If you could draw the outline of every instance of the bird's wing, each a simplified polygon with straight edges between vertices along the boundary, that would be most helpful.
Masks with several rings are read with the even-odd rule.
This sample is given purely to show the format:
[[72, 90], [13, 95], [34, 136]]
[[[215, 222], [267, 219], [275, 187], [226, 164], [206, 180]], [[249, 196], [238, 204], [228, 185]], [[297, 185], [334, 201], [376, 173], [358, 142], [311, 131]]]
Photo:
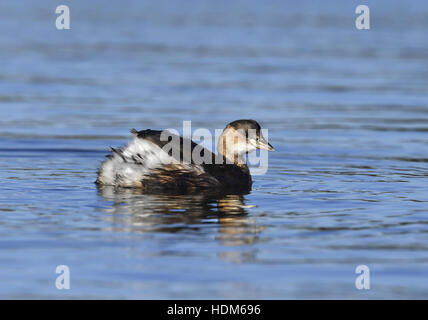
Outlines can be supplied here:
[[[178, 162], [183, 162], [189, 164], [201, 164], [192, 155], [194, 152], [199, 154], [201, 158], [207, 162], [214, 163], [215, 156], [212, 152], [191, 140], [171, 133], [167, 131], [164, 131], [164, 137], [162, 137], [162, 131], [148, 129], [148, 130], [137, 131], [134, 129], [131, 131], [138, 139], [153, 143]], [[188, 147], [191, 150], [187, 150]]]

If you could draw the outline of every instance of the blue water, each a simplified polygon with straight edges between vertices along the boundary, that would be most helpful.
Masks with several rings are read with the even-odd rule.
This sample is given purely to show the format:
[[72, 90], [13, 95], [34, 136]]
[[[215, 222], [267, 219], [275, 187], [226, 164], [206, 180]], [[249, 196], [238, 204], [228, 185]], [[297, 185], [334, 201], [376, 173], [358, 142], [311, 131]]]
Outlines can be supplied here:
[[[0, 10], [0, 298], [126, 298], [238, 298], [242, 299], [345, 298], [428, 298], [428, 41], [428, 3], [424, 1], [364, 1], [371, 8], [371, 31], [359, 31], [354, 27], [356, 1], [146, 1], [70, 1], [71, 30], [57, 31], [55, 9], [62, 2], [50, 1], [2, 1]], [[232, 120], [252, 117], [269, 130], [270, 141], [278, 151], [270, 153], [268, 174], [254, 177], [253, 191], [242, 198], [209, 199], [204, 196], [160, 196], [95, 188], [96, 170], [111, 146], [123, 146], [130, 138], [129, 129], [181, 128], [183, 120], [191, 120], [193, 128], [221, 129]], [[370, 267], [371, 290], [355, 289], [355, 267], [364, 264]], [[56, 290], [56, 265], [67, 265], [70, 269], [70, 290]]]

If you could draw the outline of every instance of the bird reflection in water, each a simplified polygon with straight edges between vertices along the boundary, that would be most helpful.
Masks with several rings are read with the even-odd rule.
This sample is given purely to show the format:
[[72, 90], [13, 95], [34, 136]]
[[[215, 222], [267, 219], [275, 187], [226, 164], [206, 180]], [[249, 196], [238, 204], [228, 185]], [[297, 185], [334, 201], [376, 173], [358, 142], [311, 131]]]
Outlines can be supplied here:
[[[214, 238], [223, 246], [231, 247], [251, 244], [259, 241], [259, 234], [264, 228], [256, 225], [255, 219], [249, 216], [247, 209], [252, 207], [244, 205], [244, 195], [235, 195], [231, 194], [223, 195], [211, 195], [191, 194], [184, 195], [162, 194], [143, 194], [136, 189], [118, 188], [107, 186], [100, 186], [97, 191], [106, 200], [112, 202], [111, 206], [100, 209], [103, 213], [107, 214], [105, 219], [112, 223], [110, 231], [141, 233], [180, 233], [188, 235], [193, 232], [202, 237], [215, 232]], [[240, 249], [235, 251], [231, 250], [223, 251], [217, 255], [221, 258], [229, 261], [238, 262], [253, 260], [255, 255], [255, 249], [250, 247], [244, 251]]]

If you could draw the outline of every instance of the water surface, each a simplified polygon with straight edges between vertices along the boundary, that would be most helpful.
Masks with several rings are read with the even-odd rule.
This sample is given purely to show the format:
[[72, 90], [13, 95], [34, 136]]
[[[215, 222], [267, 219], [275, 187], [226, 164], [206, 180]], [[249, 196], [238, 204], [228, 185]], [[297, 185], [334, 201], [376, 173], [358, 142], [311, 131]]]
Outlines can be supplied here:
[[[428, 26], [428, 4], [423, 1], [366, 1], [372, 12], [371, 31], [357, 31], [354, 26], [356, 1], [298, 1], [126, 1], [107, 3], [103, 1], [73, 1], [70, 5], [72, 30], [55, 30], [55, 2], [6, 1], [0, 4], [0, 298], [249, 298], [428, 298], [428, 44], [425, 37]], [[129, 128], [145, 129], [180, 128], [183, 120], [191, 120], [193, 128], [221, 129], [230, 120], [253, 117], [269, 130], [269, 137], [277, 152], [270, 153], [268, 174], [254, 177], [253, 192], [242, 197], [175, 196], [145, 195], [132, 190], [97, 189], [94, 184], [97, 168], [111, 146], [120, 147], [130, 139]], [[371, 269], [371, 290], [360, 291], [355, 288], [355, 267], [364, 264]], [[67, 264], [71, 271], [71, 291], [55, 289], [56, 265]]]

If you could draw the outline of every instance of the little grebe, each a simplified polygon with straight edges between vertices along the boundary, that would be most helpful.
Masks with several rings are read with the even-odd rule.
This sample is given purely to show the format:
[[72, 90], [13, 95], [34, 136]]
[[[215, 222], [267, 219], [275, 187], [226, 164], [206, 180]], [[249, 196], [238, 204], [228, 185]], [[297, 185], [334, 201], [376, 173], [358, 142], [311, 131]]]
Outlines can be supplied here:
[[[131, 130], [135, 137], [128, 145], [120, 149], [112, 149], [112, 154], [108, 155], [106, 160], [100, 166], [96, 183], [100, 185], [141, 188], [145, 193], [168, 192], [192, 192], [200, 190], [210, 190], [214, 192], [246, 193], [251, 190], [252, 181], [250, 173], [245, 161], [245, 155], [257, 149], [262, 149], [273, 151], [274, 149], [265, 139], [262, 134], [260, 125], [255, 120], [237, 120], [228, 124], [219, 138], [217, 155], [188, 139], [168, 133], [168, 139], [164, 139], [162, 131], [148, 130], [137, 131]], [[205, 161], [197, 161], [191, 156], [195, 154], [194, 150]], [[186, 142], [191, 151], [186, 153]]]

